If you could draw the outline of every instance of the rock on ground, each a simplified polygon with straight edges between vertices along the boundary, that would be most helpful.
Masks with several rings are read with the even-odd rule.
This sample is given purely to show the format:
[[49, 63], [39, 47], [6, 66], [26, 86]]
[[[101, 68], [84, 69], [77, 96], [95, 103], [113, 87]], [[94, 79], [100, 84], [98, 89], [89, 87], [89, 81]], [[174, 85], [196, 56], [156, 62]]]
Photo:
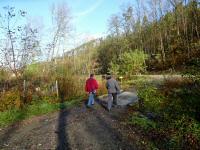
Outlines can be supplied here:
[[[117, 104], [120, 106], [125, 106], [130, 105], [134, 103], [138, 102], [138, 98], [136, 92], [125, 91], [125, 92], [120, 93], [118, 96], [118, 100]], [[108, 100], [108, 96], [106, 95], [102, 96], [100, 96], [99, 99], [104, 102], [104, 105], [106, 105]]]

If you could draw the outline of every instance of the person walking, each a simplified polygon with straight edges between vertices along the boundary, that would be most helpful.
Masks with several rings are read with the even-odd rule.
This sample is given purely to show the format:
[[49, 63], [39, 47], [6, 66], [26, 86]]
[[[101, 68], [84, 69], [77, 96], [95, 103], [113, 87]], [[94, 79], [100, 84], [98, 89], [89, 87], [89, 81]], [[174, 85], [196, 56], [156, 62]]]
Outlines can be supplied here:
[[92, 106], [90, 105], [94, 105], [94, 100], [96, 92], [98, 88], [98, 84], [95, 78], [94, 79], [94, 74], [90, 74], [90, 76], [86, 81], [85, 87], [85, 91], [88, 92], [89, 96], [87, 106], [90, 107]]
[[109, 73], [106, 78], [107, 79], [106, 86], [106, 87], [108, 91], [108, 104], [107, 108], [109, 112], [110, 111], [112, 107], [113, 105], [114, 107], [117, 106], [118, 95], [120, 92], [120, 88], [118, 82], [113, 78], [112, 77]]

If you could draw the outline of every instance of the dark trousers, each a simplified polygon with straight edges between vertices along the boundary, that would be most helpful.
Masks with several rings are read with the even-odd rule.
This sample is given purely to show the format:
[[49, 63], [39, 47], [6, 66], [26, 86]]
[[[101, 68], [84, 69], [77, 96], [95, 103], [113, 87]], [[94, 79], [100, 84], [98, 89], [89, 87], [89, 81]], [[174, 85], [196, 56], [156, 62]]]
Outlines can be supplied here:
[[112, 93], [113, 100], [113, 104], [116, 105], [117, 105], [117, 93]]
[[108, 94], [108, 110], [110, 110], [112, 106], [113, 105], [117, 105], [117, 93], [110, 93], [112, 94]]

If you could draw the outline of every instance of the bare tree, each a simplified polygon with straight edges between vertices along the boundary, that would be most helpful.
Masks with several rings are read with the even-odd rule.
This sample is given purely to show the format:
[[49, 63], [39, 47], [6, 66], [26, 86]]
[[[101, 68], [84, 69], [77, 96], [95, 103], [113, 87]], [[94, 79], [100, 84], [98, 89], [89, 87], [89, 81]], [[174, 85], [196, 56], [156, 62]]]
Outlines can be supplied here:
[[109, 20], [109, 29], [108, 29], [111, 34], [111, 35], [118, 36], [119, 36], [121, 31], [119, 30], [121, 30], [121, 26], [120, 17], [117, 15], [112, 15], [110, 19]]
[[[164, 45], [164, 36], [163, 36], [165, 31], [163, 30], [165, 30], [164, 25], [160, 25], [159, 32], [160, 46], [161, 54], [161, 58], [163, 66], [164, 67], [165, 66], [166, 58], [165, 50]], [[160, 18], [161, 20], [163, 17], [163, 8], [164, 2], [162, 0], [158, 0]]]
[[53, 33], [52, 40], [49, 44], [49, 58], [47, 58], [51, 60], [56, 55], [58, 55], [60, 48], [61, 45], [66, 44], [66, 39], [69, 35], [70, 32], [72, 28], [71, 27], [71, 20], [70, 11], [66, 3], [63, 2], [58, 4], [53, 4], [51, 9], [52, 15]]
[[125, 33], [126, 36], [130, 35], [131, 31], [132, 33], [134, 29], [135, 21], [133, 11], [133, 7], [130, 5], [128, 5], [127, 8], [126, 7], [123, 13], [122, 12], [123, 19], [122, 23], [123, 29]]
[[1, 21], [1, 32], [2, 36], [1, 43], [1, 63], [4, 67], [8, 67], [15, 75], [18, 78], [20, 74], [22, 74], [27, 64], [31, 63], [34, 58], [37, 54], [39, 50], [39, 42], [37, 39], [37, 29], [33, 29], [28, 25], [23, 25], [16, 20], [20, 18], [20, 17], [24, 18], [26, 14], [27, 13], [21, 10], [17, 12], [14, 7], [6, 6], [8, 7], [4, 7], [5, 14], [1, 14], [0, 23]]

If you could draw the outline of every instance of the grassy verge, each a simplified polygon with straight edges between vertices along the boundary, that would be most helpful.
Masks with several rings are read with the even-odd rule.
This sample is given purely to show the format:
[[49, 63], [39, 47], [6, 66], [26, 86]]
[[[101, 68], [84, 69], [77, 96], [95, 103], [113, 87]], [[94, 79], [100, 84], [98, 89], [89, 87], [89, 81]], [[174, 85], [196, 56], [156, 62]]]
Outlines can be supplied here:
[[155, 129], [156, 127], [156, 123], [153, 121], [144, 116], [140, 116], [139, 113], [133, 113], [130, 118], [128, 122], [128, 124], [133, 125], [140, 127], [140, 128], [145, 130], [148, 131], [152, 129]]
[[148, 139], [154, 143], [152, 144], [161, 149], [200, 149], [200, 121], [199, 117], [200, 103], [199, 98], [200, 100], [200, 81], [193, 81], [189, 79], [180, 80], [176, 79], [170, 80], [163, 80], [162, 84], [158, 84], [153, 81], [150, 82], [142, 77], [137, 80], [131, 80], [132, 84], [136, 87], [138, 95], [142, 105], [136, 105], [132, 107], [132, 113], [129, 113], [129, 117], [127, 123], [131, 125], [140, 131]]
[[49, 113], [52, 112], [60, 110], [60, 109], [69, 108], [75, 105], [80, 104], [81, 98], [78, 99], [69, 101], [67, 101], [63, 103], [58, 103], [52, 104], [46, 101], [41, 101], [36, 103], [36, 102], [30, 105], [25, 106], [24, 109], [14, 109], [6, 111], [0, 113], [0, 127], [4, 127], [14, 123], [18, 121], [20, 121], [29, 118], [33, 116], [36, 116]]

